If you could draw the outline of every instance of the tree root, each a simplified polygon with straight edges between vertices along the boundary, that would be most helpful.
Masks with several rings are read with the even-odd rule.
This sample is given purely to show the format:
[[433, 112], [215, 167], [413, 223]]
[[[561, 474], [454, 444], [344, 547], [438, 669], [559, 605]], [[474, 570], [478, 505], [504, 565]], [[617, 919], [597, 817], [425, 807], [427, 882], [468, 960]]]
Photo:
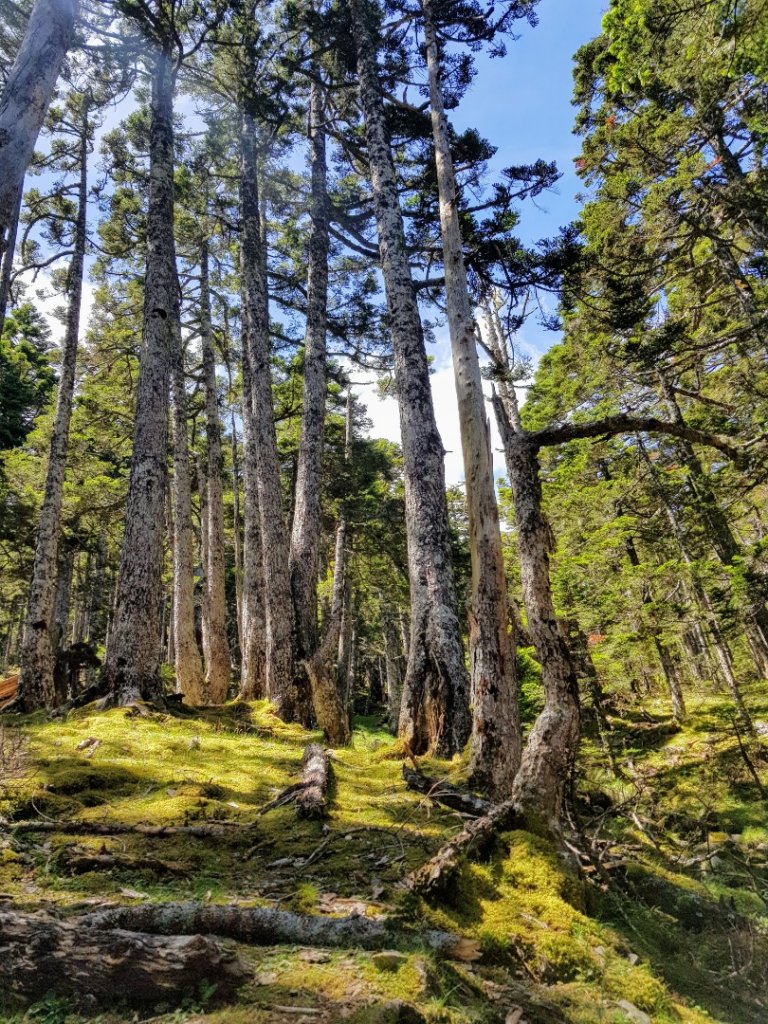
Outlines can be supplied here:
[[403, 764], [402, 773], [407, 788], [423, 794], [436, 803], [476, 818], [487, 815], [491, 810], [493, 806], [490, 802], [474, 795], [460, 790], [444, 780], [424, 775], [420, 771], [416, 771]]

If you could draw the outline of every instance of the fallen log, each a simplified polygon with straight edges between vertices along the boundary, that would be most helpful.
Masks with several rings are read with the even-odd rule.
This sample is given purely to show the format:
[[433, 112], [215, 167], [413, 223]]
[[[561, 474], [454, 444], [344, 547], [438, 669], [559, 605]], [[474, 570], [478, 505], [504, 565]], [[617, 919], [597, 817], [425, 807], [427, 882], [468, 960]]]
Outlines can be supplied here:
[[304, 915], [269, 907], [247, 907], [186, 902], [118, 907], [93, 912], [79, 919], [82, 926], [92, 929], [120, 929], [164, 935], [210, 934], [254, 945], [275, 945], [286, 944], [327, 948], [356, 948], [368, 950], [427, 947], [441, 958], [467, 961], [480, 958], [479, 943], [456, 934], [437, 930], [410, 932], [399, 930], [386, 920], [355, 916], [334, 918], [315, 915]]
[[288, 786], [274, 799], [262, 807], [258, 813], [262, 815], [275, 808], [293, 802], [296, 806], [297, 816], [305, 818], [321, 818], [327, 816], [327, 800], [331, 769], [329, 755], [319, 744], [311, 743], [306, 746], [302, 760], [302, 769], [299, 781]]
[[463, 830], [447, 843], [428, 861], [421, 867], [406, 877], [406, 884], [413, 891], [426, 896], [434, 895], [444, 890], [453, 879], [469, 853], [482, 854], [491, 845], [499, 831], [513, 827], [519, 820], [519, 813], [516, 804], [509, 800], [495, 806], [485, 815], [467, 824]]
[[0, 910], [0, 990], [10, 997], [35, 998], [51, 993], [85, 1002], [114, 1006], [121, 1002], [134, 1006], [146, 1006], [199, 994], [201, 984], [216, 985], [216, 998], [230, 997], [244, 983], [250, 972], [232, 948], [204, 935], [178, 936], [155, 936], [117, 929], [93, 930], [84, 927], [82, 920], [61, 921], [43, 912], [25, 914]]
[[303, 757], [303, 765], [300, 782], [302, 787], [296, 794], [296, 808], [298, 816], [304, 818], [321, 818], [327, 815], [327, 796], [331, 770], [329, 758], [324, 749], [318, 744], [309, 744], [305, 749]]
[[414, 770], [403, 764], [402, 773], [407, 788], [425, 795], [434, 802], [460, 812], [476, 817], [486, 816], [491, 810], [493, 806], [490, 802], [474, 795], [460, 790], [444, 780], [428, 776]]
[[243, 830], [254, 827], [237, 822], [200, 825], [156, 826], [137, 824], [127, 824], [114, 822], [66, 820], [62, 821], [38, 819], [17, 821], [0, 821], [0, 829], [16, 832], [43, 832], [73, 835], [93, 835], [110, 836], [134, 833], [150, 837], [166, 837], [176, 835], [184, 835], [200, 838], [220, 838], [227, 835], [227, 830], [235, 826]]
[[109, 871], [114, 869], [128, 871], [150, 870], [158, 874], [189, 875], [192, 866], [187, 863], [171, 861], [145, 856], [138, 857], [119, 853], [111, 853], [104, 851], [89, 850], [79, 847], [72, 847], [63, 850], [56, 860], [72, 874], [78, 874], [103, 870]]

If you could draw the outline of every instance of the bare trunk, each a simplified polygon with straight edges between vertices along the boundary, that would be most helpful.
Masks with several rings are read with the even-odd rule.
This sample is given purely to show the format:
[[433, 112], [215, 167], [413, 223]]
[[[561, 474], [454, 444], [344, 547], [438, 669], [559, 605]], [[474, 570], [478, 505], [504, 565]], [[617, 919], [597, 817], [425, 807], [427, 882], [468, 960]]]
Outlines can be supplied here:
[[154, 699], [163, 693], [159, 673], [164, 518], [163, 509], [166, 477], [168, 390], [170, 364], [180, 317], [180, 299], [175, 260], [173, 190], [174, 156], [173, 113], [174, 70], [169, 52], [157, 50], [153, 75], [150, 132], [150, 167], [143, 342], [134, 425], [133, 448], [121, 562], [114, 619], [102, 676], [114, 702], [124, 704], [139, 698]]
[[504, 567], [489, 434], [475, 328], [462, 249], [455, 176], [442, 92], [437, 38], [430, 0], [422, 0], [422, 5], [443, 248], [446, 299], [461, 435], [469, 525], [469, 541], [471, 561], [470, 642], [472, 730], [470, 749], [470, 774], [473, 786], [501, 801], [509, 796], [520, 759], [521, 739], [515, 675], [515, 644], [510, 632]]
[[396, 175], [388, 135], [370, 23], [372, 14], [366, 0], [352, 0], [360, 100], [363, 109], [381, 261], [393, 347], [403, 455], [411, 601], [411, 639], [399, 731], [416, 753], [431, 749], [447, 756], [463, 749], [470, 732], [468, 681], [457, 613], [451, 560], [443, 459], [444, 452], [435, 421], [423, 332], [408, 259]]
[[266, 671], [267, 695], [274, 704], [280, 717], [287, 721], [309, 722], [309, 701], [301, 686], [297, 670], [295, 618], [290, 583], [288, 538], [282, 508], [282, 492], [276, 440], [272, 394], [265, 252], [261, 234], [255, 130], [252, 117], [245, 113], [242, 126], [242, 172], [241, 193], [243, 316], [252, 401], [243, 416], [252, 416], [256, 454], [257, 485], [260, 519], [266, 617]]
[[177, 692], [182, 693], [187, 704], [196, 705], [208, 703], [202, 663], [195, 635], [194, 552], [195, 547], [191, 503], [191, 474], [187, 427], [187, 403], [184, 379], [182, 345], [179, 326], [173, 358], [172, 376], [173, 474], [172, 489], [174, 512], [173, 580], [174, 596], [174, 660]]
[[[661, 635], [661, 627], [654, 611], [649, 610], [649, 630], [670, 695], [674, 720], [679, 723], [685, 722], [686, 712], [683, 691], [673, 658]], [[633, 538], [628, 536], [625, 543], [630, 563], [634, 567], [640, 567], [640, 561]], [[649, 608], [653, 605], [653, 595], [649, 585], [644, 582], [641, 587], [641, 598], [643, 605]]]
[[244, 521], [241, 647], [241, 674], [240, 695], [246, 699], [260, 699], [266, 696], [266, 618], [264, 600], [264, 573], [261, 549], [261, 533], [258, 500], [256, 450], [251, 417], [246, 414], [251, 405], [250, 371], [248, 365], [247, 349], [243, 346], [243, 416], [244, 460], [243, 468], [244, 490]]
[[221, 423], [219, 413], [211, 323], [208, 260], [208, 242], [204, 240], [201, 253], [201, 311], [200, 321], [206, 417], [207, 463], [207, 515], [201, 522], [201, 529], [207, 536], [207, 556], [204, 567], [207, 616], [207, 630], [205, 651], [207, 699], [209, 703], [223, 703], [226, 699], [231, 670], [231, 666], [226, 621], [224, 524], [222, 466]]
[[386, 690], [389, 725], [393, 732], [397, 730], [399, 721], [403, 690], [402, 663], [399, 632], [395, 623], [392, 610], [384, 602], [384, 597], [380, 594], [382, 629], [385, 647]]
[[330, 744], [334, 746], [346, 745], [350, 740], [349, 717], [337, 685], [336, 660], [341, 632], [346, 570], [347, 525], [343, 515], [338, 524], [336, 537], [331, 611], [324, 638], [313, 657], [304, 663], [311, 686], [314, 711], [318, 724], [323, 730]]
[[78, 212], [75, 227], [74, 252], [69, 268], [68, 290], [69, 298], [56, 409], [51, 440], [45, 486], [38, 527], [27, 617], [22, 644], [19, 686], [19, 701], [29, 710], [51, 705], [54, 700], [54, 679], [55, 646], [51, 643], [54, 623], [58, 555], [61, 535], [61, 514], [77, 360], [87, 224], [87, 165], [89, 132], [88, 105], [83, 103], [79, 153]]
[[36, 0], [21, 47], [9, 72], [0, 99], [0, 254], [4, 251], [19, 191], [34, 150], [34, 146], [48, 110], [64, 58], [74, 39], [74, 26], [78, 5], [77, 0]]
[[23, 179], [19, 185], [17, 197], [8, 228], [5, 250], [2, 254], [2, 267], [0, 271], [0, 336], [2, 335], [5, 319], [10, 298], [10, 283], [15, 252], [18, 227], [23, 197]]
[[303, 402], [300, 444], [299, 448], [290, 554], [290, 569], [300, 657], [308, 658], [314, 653], [317, 642], [317, 593], [321, 514], [320, 501], [326, 394], [326, 338], [329, 242], [326, 153], [324, 122], [325, 114], [321, 86], [313, 79], [310, 92], [309, 131], [311, 158], [311, 232], [309, 246], [307, 294], [307, 314], [304, 353]]
[[548, 833], [559, 833], [565, 794], [577, 752], [580, 732], [580, 717], [577, 674], [569, 651], [558, 625], [553, 604], [549, 572], [549, 555], [551, 548], [551, 531], [542, 511], [537, 450], [526, 435], [513, 433], [500, 400], [495, 398], [494, 405], [505, 452], [507, 468], [513, 495], [523, 592], [529, 629], [541, 668], [545, 695], [545, 704], [529, 735], [514, 786], [512, 800], [531, 828]]
[[[240, 466], [237, 427], [234, 408], [234, 401], [231, 399], [230, 413], [232, 473], [233, 519], [233, 537], [237, 626], [237, 637], [238, 647], [242, 653], [242, 635], [243, 621], [242, 616], [243, 562], [240, 501]], [[231, 365], [225, 351], [225, 359], [229, 382], [230, 396], [232, 393], [232, 376]]]
[[667, 515], [672, 531], [685, 563], [691, 570], [691, 583], [694, 594], [705, 615], [719, 665], [744, 728], [750, 733], [755, 730], [743, 700], [738, 682], [735, 676], [731, 654], [721, 630], [716, 611], [709, 594], [698, 578], [686, 537], [664, 488], [658, 478], [658, 471], [650, 459], [642, 441], [638, 437], [638, 445], [649, 472], [655, 491]]

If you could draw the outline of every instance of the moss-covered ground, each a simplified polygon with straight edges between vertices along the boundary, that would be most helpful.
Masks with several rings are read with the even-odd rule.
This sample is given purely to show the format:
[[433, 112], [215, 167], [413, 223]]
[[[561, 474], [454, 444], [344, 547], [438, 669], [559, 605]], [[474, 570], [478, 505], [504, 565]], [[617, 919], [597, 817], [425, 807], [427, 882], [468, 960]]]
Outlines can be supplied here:
[[[398, 745], [373, 719], [357, 719], [352, 746], [335, 754], [330, 816], [325, 822], [299, 821], [290, 804], [259, 815], [259, 810], [296, 778], [305, 742], [318, 736], [278, 721], [265, 703], [232, 704], [218, 710], [172, 714], [82, 710], [59, 722], [33, 716], [4, 732], [0, 771], [0, 900], [18, 907], [76, 913], [97, 904], [187, 899], [283, 907], [316, 914], [396, 914], [408, 927], [440, 926], [480, 940], [483, 958], [471, 964], [445, 964], [418, 950], [389, 960], [368, 953], [287, 947], [239, 949], [254, 971], [235, 1005], [216, 1005], [215, 978], [181, 1005], [138, 1015], [115, 1007], [88, 1014], [50, 998], [27, 1009], [6, 1004], [0, 1015], [5, 1021], [198, 1021], [247, 1024], [416, 1021], [607, 1024], [762, 1024], [768, 1020], [767, 896], [768, 892], [768, 826], [763, 786], [768, 787], [768, 738], [736, 739], [725, 697], [708, 695], [691, 708], [690, 724], [675, 733], [661, 704], [643, 716], [615, 709], [611, 741], [620, 775], [610, 769], [603, 747], [586, 736], [574, 813], [574, 855], [583, 861], [583, 877], [544, 841], [519, 830], [503, 836], [488, 861], [467, 865], [442, 904], [427, 906], [404, 892], [401, 880], [462, 826], [459, 818], [404, 789]], [[13, 821], [36, 819], [155, 825], [224, 821], [223, 838], [121, 834], [100, 837], [14, 830]], [[74, 871], [71, 855], [84, 850], [118, 854], [123, 862], [108, 870]], [[461, 782], [464, 763], [425, 761], [424, 770]], [[768, 719], [768, 691], [755, 690], [748, 698], [757, 722]]]

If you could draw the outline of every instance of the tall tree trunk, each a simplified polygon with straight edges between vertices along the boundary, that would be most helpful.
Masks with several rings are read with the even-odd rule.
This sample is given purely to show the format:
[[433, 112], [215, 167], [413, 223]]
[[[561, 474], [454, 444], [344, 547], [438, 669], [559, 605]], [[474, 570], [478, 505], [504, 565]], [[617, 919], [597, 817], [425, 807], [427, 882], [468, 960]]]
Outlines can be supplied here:
[[[231, 451], [233, 481], [232, 485], [233, 507], [233, 537], [237, 626], [237, 644], [242, 656], [243, 604], [242, 592], [243, 588], [243, 561], [241, 524], [242, 520], [240, 508], [240, 464], [237, 427], [235, 413], [234, 400], [230, 398], [230, 409]], [[228, 356], [225, 351], [225, 361], [229, 382], [229, 392], [231, 397], [233, 392], [232, 369]]]
[[241, 235], [241, 262], [243, 289], [244, 348], [247, 352], [251, 394], [251, 403], [244, 411], [244, 418], [251, 416], [255, 445], [266, 617], [266, 671], [267, 695], [274, 704], [280, 717], [287, 721], [299, 720], [308, 725], [309, 703], [299, 684], [296, 660], [296, 632], [288, 562], [289, 547], [281, 500], [282, 493], [275, 430], [271, 380], [266, 268], [262, 237], [257, 172], [257, 153], [254, 121], [250, 114], [244, 112], [242, 128]]
[[422, 327], [407, 252], [395, 170], [386, 125], [386, 118], [371, 27], [372, 12], [367, 0], [352, 0], [360, 101], [363, 110], [381, 262], [393, 348], [403, 454], [411, 607], [411, 638], [399, 732], [416, 753], [430, 749], [440, 754], [452, 754], [463, 749], [470, 732], [468, 681], [457, 613], [450, 549], [442, 443], [436, 427]]
[[577, 672], [555, 616], [549, 573], [549, 554], [551, 550], [551, 531], [541, 507], [541, 490], [537, 449], [524, 434], [514, 434], [499, 398], [494, 397], [494, 406], [505, 452], [507, 468], [513, 497], [524, 601], [528, 617], [528, 626], [542, 671], [545, 704], [528, 737], [513, 788], [513, 799], [531, 828], [556, 835], [559, 831], [565, 793], [577, 752], [580, 732], [580, 717]]
[[296, 479], [290, 555], [291, 584], [295, 609], [299, 652], [304, 659], [314, 654], [317, 643], [317, 606], [318, 560], [321, 526], [321, 477], [327, 384], [326, 360], [329, 230], [325, 128], [325, 112], [321, 85], [313, 78], [310, 89], [309, 126], [311, 177], [311, 230], [309, 248], [307, 292], [307, 313], [304, 350], [303, 401], [301, 432]]
[[10, 284], [17, 239], [18, 227], [23, 197], [23, 179], [19, 184], [17, 197], [9, 225], [5, 250], [2, 254], [2, 266], [0, 270], [0, 336], [2, 335], [10, 296]]
[[266, 616], [264, 600], [264, 574], [261, 547], [261, 533], [258, 500], [256, 444], [253, 434], [252, 419], [246, 412], [251, 406], [250, 372], [246, 345], [243, 345], [243, 441], [244, 449], [243, 470], [244, 492], [243, 580], [242, 589], [241, 660], [240, 696], [246, 699], [261, 699], [267, 695], [266, 670]]
[[133, 447], [116, 607], [102, 677], [115, 703], [128, 703], [138, 698], [155, 699], [163, 693], [159, 674], [164, 518], [163, 510], [167, 464], [168, 385], [171, 359], [180, 315], [180, 299], [175, 259], [174, 228], [174, 161], [173, 96], [175, 75], [170, 52], [157, 50], [153, 72], [149, 150], [150, 164], [143, 340], [134, 426]]
[[32, 156], [35, 143], [46, 116], [65, 55], [74, 41], [74, 28], [78, 5], [77, 0], [36, 0], [21, 47], [7, 77], [0, 99], [0, 254], [4, 251], [19, 191]]
[[172, 395], [173, 477], [172, 484], [174, 528], [173, 565], [174, 660], [177, 692], [184, 695], [186, 703], [193, 705], [209, 703], [200, 654], [195, 637], [194, 551], [195, 547], [191, 503], [191, 470], [188, 443], [187, 416], [187, 400], [184, 382], [183, 357], [180, 325], [173, 355], [171, 377]]
[[201, 262], [200, 321], [206, 416], [207, 492], [207, 517], [200, 525], [207, 535], [207, 559], [204, 569], [208, 622], [207, 643], [205, 651], [207, 700], [211, 703], [223, 703], [226, 699], [231, 671], [231, 662], [227, 635], [225, 581], [224, 522], [222, 471], [223, 466], [221, 434], [211, 323], [208, 257], [208, 241], [204, 239], [201, 250]]
[[29, 710], [51, 705], [55, 696], [53, 679], [55, 655], [52, 639], [53, 620], [55, 607], [58, 554], [61, 535], [61, 513], [75, 380], [87, 230], [87, 167], [89, 134], [88, 103], [84, 99], [79, 144], [78, 210], [74, 235], [74, 251], [69, 267], [68, 290], [69, 298], [56, 409], [51, 440], [45, 486], [38, 527], [27, 616], [22, 644], [19, 689], [19, 701]]
[[487, 792], [497, 800], [509, 798], [520, 759], [521, 739], [515, 670], [515, 642], [510, 632], [506, 584], [487, 417], [458, 214], [458, 198], [440, 78], [441, 72], [431, 0], [422, 0], [432, 125], [436, 161], [446, 298], [460, 426], [469, 524], [469, 543], [471, 560], [470, 643], [472, 727], [470, 750], [470, 774], [474, 787]]
[[59, 547], [53, 626], [51, 634], [51, 646], [54, 665], [57, 654], [66, 644], [70, 614], [70, 605], [74, 567], [75, 549], [73, 545], [60, 540]]

